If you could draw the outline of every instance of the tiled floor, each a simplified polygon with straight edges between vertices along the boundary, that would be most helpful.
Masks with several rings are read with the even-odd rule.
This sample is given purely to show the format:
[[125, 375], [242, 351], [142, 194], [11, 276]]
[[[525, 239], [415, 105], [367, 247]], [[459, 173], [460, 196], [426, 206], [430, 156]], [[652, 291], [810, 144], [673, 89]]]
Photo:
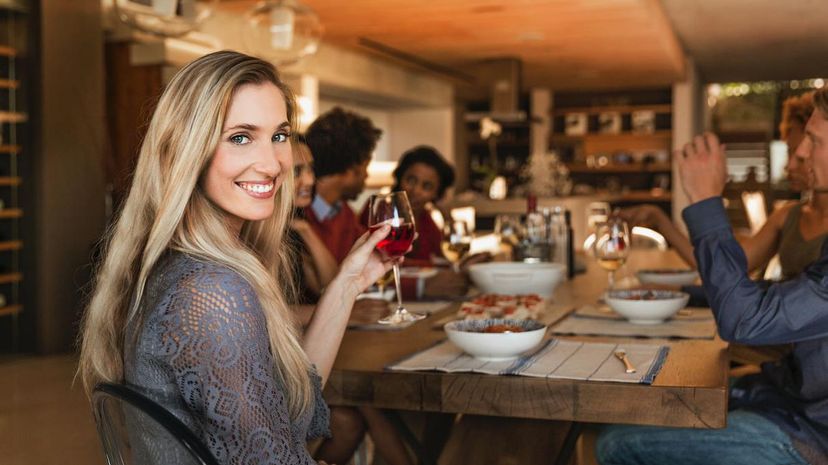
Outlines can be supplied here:
[[73, 379], [77, 361], [73, 355], [43, 357], [25, 357], [9, 359], [0, 359], [0, 462], [4, 465], [100, 465], [105, 463], [98, 440], [90, 407], [79, 381], [73, 385]]

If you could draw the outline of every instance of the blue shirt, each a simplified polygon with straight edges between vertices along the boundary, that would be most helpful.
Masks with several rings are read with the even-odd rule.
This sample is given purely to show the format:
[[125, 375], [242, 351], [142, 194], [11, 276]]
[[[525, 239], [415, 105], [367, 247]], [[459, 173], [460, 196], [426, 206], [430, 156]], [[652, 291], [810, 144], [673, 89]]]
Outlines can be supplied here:
[[682, 212], [688, 226], [705, 292], [715, 316], [720, 336], [727, 341], [755, 345], [793, 343], [793, 352], [781, 361], [762, 364], [762, 374], [744, 389], [742, 406], [756, 411], [771, 419], [793, 438], [794, 444], [808, 456], [828, 456], [828, 248], [823, 247], [821, 257], [795, 279], [765, 287], [751, 280], [748, 275], [746, 255], [733, 236], [721, 198], [715, 197], [691, 205]]
[[317, 219], [323, 221], [335, 217], [342, 207], [342, 202], [337, 202], [333, 205], [328, 204], [319, 194], [316, 194], [312, 202], [311, 207]]

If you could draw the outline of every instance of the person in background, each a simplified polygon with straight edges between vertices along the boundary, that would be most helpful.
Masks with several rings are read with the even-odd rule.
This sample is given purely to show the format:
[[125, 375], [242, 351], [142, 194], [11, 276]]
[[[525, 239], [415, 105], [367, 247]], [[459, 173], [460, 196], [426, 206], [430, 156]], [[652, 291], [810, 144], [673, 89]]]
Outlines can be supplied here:
[[[684, 189], [691, 203], [682, 213], [688, 226], [700, 275], [715, 317], [719, 334], [724, 340], [744, 344], [793, 344], [793, 352], [783, 360], [762, 364], [762, 373], [742, 378], [731, 390], [727, 428], [719, 430], [633, 426], [609, 426], [599, 435], [595, 453], [601, 465], [651, 464], [806, 465], [826, 465], [828, 460], [828, 246], [823, 244], [820, 257], [793, 280], [764, 287], [749, 278], [746, 255], [733, 235], [721, 197], [727, 178], [724, 148], [714, 134], [697, 137], [675, 156]], [[813, 168], [810, 187], [821, 206], [828, 195], [828, 89], [820, 89], [813, 96], [815, 109], [805, 128], [806, 137], [794, 154]]]
[[294, 162], [294, 174], [295, 192], [294, 203], [295, 213], [290, 225], [289, 236], [295, 248], [297, 255], [295, 275], [297, 280], [297, 295], [299, 304], [312, 304], [316, 302], [324, 289], [334, 277], [338, 268], [337, 263], [333, 256], [305, 218], [305, 208], [309, 207], [313, 199], [315, 179], [313, 172], [313, 160], [312, 155], [302, 136], [297, 134], [292, 145]]
[[[443, 233], [431, 217], [433, 206], [442, 199], [455, 180], [454, 169], [437, 150], [429, 146], [417, 146], [403, 153], [393, 173], [394, 183], [392, 190], [406, 192], [414, 214], [417, 233], [417, 238], [414, 242], [412, 251], [407, 254], [404, 266], [432, 267], [439, 262], [446, 262], [440, 247]], [[465, 295], [468, 291], [469, 281], [465, 271], [457, 272], [451, 269], [441, 268], [436, 275], [424, 280], [421, 286], [416, 278], [405, 278], [402, 282], [403, 292], [406, 298], [426, 298], [453, 297]], [[464, 258], [463, 267], [488, 259], [486, 253]], [[368, 205], [366, 204], [361, 213], [361, 223], [367, 227], [368, 217]]]
[[[313, 156], [302, 135], [296, 135], [293, 145], [293, 175], [295, 180], [294, 201], [295, 214], [290, 226], [290, 238], [297, 255], [295, 274], [297, 278], [297, 303], [294, 307], [302, 323], [307, 324], [311, 319], [319, 296], [336, 275], [338, 267], [336, 261], [320, 238], [304, 218], [304, 210], [312, 203], [315, 178], [313, 174]], [[334, 463], [347, 463], [351, 458], [368, 431], [374, 441], [377, 452], [390, 465], [409, 465], [408, 455], [394, 428], [381, 411], [368, 407], [355, 408], [337, 406], [330, 409], [331, 437], [324, 440], [319, 444], [314, 455], [316, 459]], [[349, 323], [374, 323], [388, 311], [388, 302], [376, 299], [360, 299], [354, 303]]]
[[341, 263], [350, 250], [355, 241], [365, 230], [347, 202], [356, 199], [364, 189], [367, 176], [367, 168], [382, 132], [372, 124], [369, 119], [348, 111], [336, 107], [315, 119], [308, 129], [305, 136], [309, 148], [314, 158], [314, 172], [316, 176], [316, 193], [310, 206], [305, 208], [305, 218], [319, 237], [325, 238], [325, 244], [337, 263]]
[[[818, 258], [822, 244], [828, 232], [828, 210], [814, 201], [805, 200], [801, 202], [790, 202], [775, 210], [761, 229], [754, 236], [738, 237], [748, 259], [748, 268], [752, 271], [767, 264], [774, 254], [779, 253], [783, 279], [788, 279], [799, 274], [809, 264]], [[813, 112], [812, 93], [787, 99], [784, 104], [780, 132], [788, 147], [789, 156], [786, 171], [790, 187], [795, 192], [809, 191], [813, 171], [809, 161], [800, 158], [796, 149], [804, 139], [806, 122]], [[688, 238], [678, 229], [661, 209], [653, 205], [643, 205], [622, 210], [620, 216], [631, 224], [651, 227], [659, 231], [684, 260], [694, 268], [696, 267], [692, 246]]]
[[[359, 238], [320, 298], [312, 320], [302, 335], [289, 306], [293, 264], [285, 240], [294, 195], [291, 138], [295, 123], [295, 100], [271, 63], [235, 52], [224, 51], [208, 54], [188, 64], [173, 77], [158, 102], [140, 150], [133, 185], [107, 242], [104, 260], [97, 273], [93, 295], [83, 320], [79, 372], [88, 393], [99, 382], [125, 383], [139, 389], [183, 421], [198, 436], [220, 464], [273, 465], [309, 465], [315, 463], [306, 449], [306, 439], [328, 435], [328, 412], [321, 390], [331, 371], [354, 302], [358, 294], [397, 263], [383, 259], [374, 247], [391, 231], [387, 227]], [[136, 463], [172, 465], [189, 463], [185, 457], [172, 456], [179, 450], [150, 433], [132, 439]]]

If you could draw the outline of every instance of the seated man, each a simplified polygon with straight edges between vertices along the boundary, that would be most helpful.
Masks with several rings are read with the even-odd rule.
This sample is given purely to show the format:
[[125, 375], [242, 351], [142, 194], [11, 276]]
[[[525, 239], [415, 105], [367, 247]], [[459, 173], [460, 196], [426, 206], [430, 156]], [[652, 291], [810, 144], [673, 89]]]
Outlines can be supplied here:
[[[716, 318], [719, 333], [723, 339], [744, 344], [793, 344], [793, 353], [781, 361], [763, 364], [761, 374], [744, 378], [731, 392], [731, 408], [726, 429], [704, 430], [634, 426], [610, 426], [603, 431], [595, 448], [599, 461], [603, 465], [638, 464], [747, 464], [751, 465], [804, 464], [817, 465], [828, 464], [828, 248], [823, 247], [821, 257], [794, 280], [764, 288], [750, 280], [747, 271], [747, 260], [728, 223], [721, 197], [726, 179], [725, 151], [713, 134], [699, 136], [676, 155], [683, 186], [692, 204], [682, 212], [688, 226], [704, 288]], [[814, 94], [815, 109], [806, 126], [806, 139], [797, 147], [796, 156], [813, 163], [813, 196], [828, 197], [828, 88]]]

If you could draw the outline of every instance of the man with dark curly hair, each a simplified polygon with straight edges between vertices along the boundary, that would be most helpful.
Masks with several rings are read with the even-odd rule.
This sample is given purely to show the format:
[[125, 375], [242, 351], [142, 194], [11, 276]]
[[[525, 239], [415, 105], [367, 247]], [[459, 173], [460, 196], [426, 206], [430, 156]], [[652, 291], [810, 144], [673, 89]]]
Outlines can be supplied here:
[[305, 137], [314, 159], [314, 170], [316, 177], [316, 192], [313, 202], [306, 210], [306, 219], [320, 237], [325, 238], [325, 243], [338, 263], [344, 259], [354, 243], [365, 230], [351, 208], [347, 205], [347, 201], [355, 199], [363, 191], [367, 177], [367, 168], [382, 131], [374, 126], [369, 119], [339, 107], [335, 107], [315, 120], [307, 130]]

